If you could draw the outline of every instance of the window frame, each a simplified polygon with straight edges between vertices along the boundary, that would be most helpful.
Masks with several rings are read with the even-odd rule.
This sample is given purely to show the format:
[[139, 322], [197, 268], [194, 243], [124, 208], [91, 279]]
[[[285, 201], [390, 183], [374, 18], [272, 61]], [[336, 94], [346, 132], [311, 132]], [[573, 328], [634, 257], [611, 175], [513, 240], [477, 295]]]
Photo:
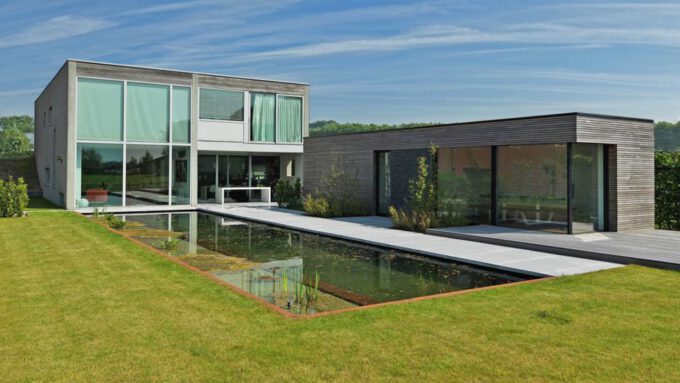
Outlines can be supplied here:
[[[123, 87], [122, 102], [123, 108], [122, 112], [123, 126], [123, 131], [122, 140], [111, 141], [107, 140], [94, 140], [86, 139], [82, 140], [78, 139], [78, 101], [77, 103], [78, 91], [77, 85], [75, 88], [74, 125], [74, 133], [76, 148], [79, 143], [88, 144], [120, 144], [123, 148], [123, 161], [122, 188], [121, 192], [123, 196], [121, 207], [126, 207], [127, 164], [125, 160], [127, 157], [127, 144], [138, 145], [167, 146], [170, 154], [175, 147], [182, 147], [191, 149], [195, 140], [191, 132], [191, 126], [190, 124], [189, 143], [175, 143], [172, 136], [173, 132], [173, 91], [174, 87], [190, 88], [189, 111], [189, 117], [193, 116], [194, 103], [193, 84], [179, 84], [172, 82], [143, 81], [94, 76], [75, 76], [76, 85], [80, 78], [86, 79], [123, 82]], [[129, 82], [136, 83], [167, 86], [169, 90], [168, 133], [168, 141], [163, 143], [151, 142], [127, 141], [127, 94]], [[172, 206], [172, 177], [168, 176], [168, 206]], [[168, 174], [172, 176], [173, 168], [173, 162], [170, 157], [168, 167]], [[72, 186], [76, 200], [81, 197], [75, 195], [75, 191], [78, 187], [74, 183]], [[75, 173], [78, 165], [74, 162], [72, 171]]]
[[[201, 121], [223, 122], [238, 123], [245, 123], [246, 115], [246, 91], [233, 88], [202, 87], [198, 86], [198, 120]], [[203, 118], [201, 116], [201, 93], [203, 89], [222, 91], [237, 93], [241, 93], [242, 97], [242, 105], [243, 109], [242, 116], [242, 120], [219, 119]]]
[[[285, 93], [276, 93], [276, 113], [275, 122], [276, 126], [275, 130], [275, 142], [273, 143], [284, 145], [302, 145], [304, 141], [304, 129], [305, 97], [300, 95]], [[280, 134], [279, 133], [279, 113], [280, 109], [278, 106], [279, 100], [279, 96], [299, 98], [301, 101], [301, 113], [300, 138], [300, 142], [291, 142], [279, 141]]]

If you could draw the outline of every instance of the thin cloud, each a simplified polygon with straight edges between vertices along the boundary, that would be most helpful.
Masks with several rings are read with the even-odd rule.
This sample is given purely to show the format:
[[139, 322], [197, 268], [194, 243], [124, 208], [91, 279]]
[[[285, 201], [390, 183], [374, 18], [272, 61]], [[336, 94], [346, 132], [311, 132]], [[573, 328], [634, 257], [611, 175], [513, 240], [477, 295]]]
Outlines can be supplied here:
[[35, 44], [64, 39], [97, 31], [113, 26], [113, 23], [97, 18], [81, 17], [68, 15], [51, 18], [51, 19], [40, 22], [22, 31], [12, 34], [4, 36], [0, 39], [0, 49], [5, 48]]
[[478, 43], [513, 43], [549, 45], [554, 44], [635, 44], [655, 46], [680, 47], [680, 30], [665, 28], [587, 28], [545, 23], [547, 24], [528, 24], [511, 26], [503, 30], [485, 31], [466, 27], [448, 26], [435, 26], [417, 29], [408, 33], [378, 38], [341, 40], [332, 42], [318, 43], [250, 54], [240, 57], [245, 61], [276, 58], [297, 58], [349, 53], [401, 50], [437, 46], [445, 46]]

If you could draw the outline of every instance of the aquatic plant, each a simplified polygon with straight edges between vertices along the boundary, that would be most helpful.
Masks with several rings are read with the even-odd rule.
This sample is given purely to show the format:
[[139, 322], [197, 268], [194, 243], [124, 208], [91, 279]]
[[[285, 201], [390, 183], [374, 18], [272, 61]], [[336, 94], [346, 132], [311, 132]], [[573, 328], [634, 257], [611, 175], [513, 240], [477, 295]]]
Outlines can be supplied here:
[[294, 290], [294, 301], [299, 304], [303, 306], [308, 307], [317, 301], [319, 296], [318, 292], [319, 278], [319, 272], [315, 272], [315, 276], [314, 280], [310, 279], [302, 278], [302, 280], [295, 283]]
[[116, 230], [123, 230], [127, 224], [127, 222], [117, 217], [113, 216], [112, 217], [112, 218], [107, 217], [108, 225], [112, 228]]
[[167, 238], [167, 239], [159, 241], [157, 247], [163, 250], [170, 251], [177, 249], [181, 241], [179, 239], [175, 238]]
[[116, 218], [112, 213], [108, 212], [104, 212], [103, 215], [107, 222], [110, 224], [112, 220], [114, 220]]
[[282, 282], [282, 286], [283, 294], [286, 295], [288, 294], [288, 279], [285, 270], [283, 271]]

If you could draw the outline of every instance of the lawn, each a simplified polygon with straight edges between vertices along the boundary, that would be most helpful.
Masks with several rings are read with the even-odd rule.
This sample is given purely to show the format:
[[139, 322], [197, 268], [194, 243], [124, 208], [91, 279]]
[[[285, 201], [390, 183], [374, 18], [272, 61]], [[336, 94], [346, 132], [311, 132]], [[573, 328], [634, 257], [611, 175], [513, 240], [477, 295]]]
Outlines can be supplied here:
[[637, 267], [632, 267], [465, 294], [456, 296], [344, 313], [313, 319], [288, 319], [260, 305], [123, 238], [71, 212], [36, 210], [27, 218], [0, 219], [0, 370], [2, 381], [344, 381], [680, 381], [680, 273]]

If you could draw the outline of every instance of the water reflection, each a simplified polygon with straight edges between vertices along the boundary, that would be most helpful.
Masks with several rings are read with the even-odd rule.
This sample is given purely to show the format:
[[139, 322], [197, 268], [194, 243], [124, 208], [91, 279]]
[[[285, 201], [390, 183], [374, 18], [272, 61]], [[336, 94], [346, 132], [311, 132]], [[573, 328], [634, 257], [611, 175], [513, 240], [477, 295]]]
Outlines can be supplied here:
[[235, 286], [285, 309], [298, 313], [310, 313], [396, 300], [517, 281], [523, 278], [411, 254], [378, 248], [270, 226], [200, 213], [190, 213], [124, 215], [129, 227], [125, 230], [134, 237], [159, 248], [170, 238], [178, 238], [177, 247], [169, 250], [170, 254]]

